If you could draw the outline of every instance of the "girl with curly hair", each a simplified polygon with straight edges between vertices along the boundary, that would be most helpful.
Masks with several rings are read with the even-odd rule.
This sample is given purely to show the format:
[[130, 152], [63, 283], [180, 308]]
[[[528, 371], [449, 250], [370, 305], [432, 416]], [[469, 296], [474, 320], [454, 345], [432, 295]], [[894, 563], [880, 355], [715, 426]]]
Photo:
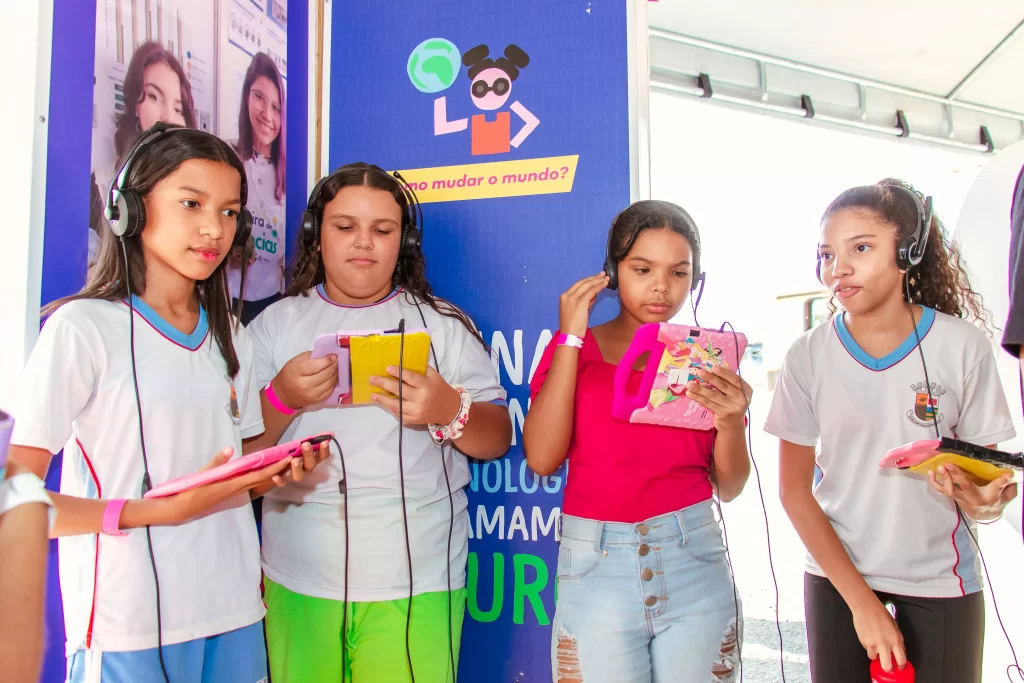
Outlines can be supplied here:
[[[987, 335], [981, 299], [971, 288], [958, 250], [931, 209], [931, 201], [900, 180], [886, 179], [874, 185], [849, 189], [832, 202], [822, 217], [818, 251], [818, 275], [843, 310], [796, 341], [786, 355], [765, 429], [780, 439], [780, 493], [784, 508], [809, 552], [805, 578], [805, 609], [812, 681], [838, 683], [870, 680], [869, 664], [876, 657], [886, 671], [913, 662], [919, 680], [940, 683], [980, 682], [985, 616], [975, 531], [976, 520], [996, 519], [1017, 491], [1009, 476], [984, 485], [949, 464], [925, 480], [878, 466], [887, 450], [939, 434], [987, 446], [1011, 439], [1015, 434]], [[815, 463], [822, 471], [822, 480], [811, 490]]]

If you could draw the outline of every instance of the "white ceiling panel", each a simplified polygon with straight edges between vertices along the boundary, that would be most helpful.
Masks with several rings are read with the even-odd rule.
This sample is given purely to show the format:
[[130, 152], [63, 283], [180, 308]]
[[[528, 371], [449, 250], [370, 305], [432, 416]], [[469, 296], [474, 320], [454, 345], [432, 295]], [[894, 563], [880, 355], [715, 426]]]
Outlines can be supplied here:
[[958, 100], [980, 103], [985, 105], [1018, 112], [1024, 112], [1024, 36], [1020, 37], [982, 70], [958, 96]]
[[[1024, 19], [1024, 3], [1019, 0], [904, 0], [900, 2], [869, 0], [725, 0], [697, 2], [689, 0], [660, 0], [648, 3], [650, 26], [678, 33], [938, 95], [945, 96]], [[959, 97], [965, 101], [1024, 112], [1024, 36], [1001, 53]]]

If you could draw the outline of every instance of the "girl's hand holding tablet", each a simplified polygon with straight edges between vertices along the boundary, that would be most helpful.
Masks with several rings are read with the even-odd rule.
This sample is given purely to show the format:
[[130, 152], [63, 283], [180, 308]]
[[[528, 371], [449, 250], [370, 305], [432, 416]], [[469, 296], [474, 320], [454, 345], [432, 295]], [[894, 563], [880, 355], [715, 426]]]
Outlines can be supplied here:
[[272, 383], [275, 394], [291, 410], [300, 410], [305, 407], [322, 403], [330, 396], [338, 382], [338, 357], [333, 355], [314, 359], [310, 358], [311, 350], [297, 355], [286, 363], [274, 378]]
[[1008, 473], [984, 485], [978, 485], [960, 468], [952, 464], [943, 464], [935, 471], [928, 472], [928, 479], [932, 488], [958, 503], [966, 515], [972, 519], [984, 521], [998, 518], [1007, 504], [1017, 496], [1017, 484], [1012, 481], [1013, 475]]
[[[403, 370], [402, 404], [401, 411], [404, 424], [416, 425], [437, 424], [448, 425], [460, 411], [461, 399], [457, 390], [450, 386], [434, 368], [428, 366], [425, 376], [408, 369]], [[389, 377], [371, 377], [370, 384], [386, 391], [389, 395], [373, 393], [370, 400], [391, 412], [397, 418], [399, 414], [399, 402], [397, 398], [399, 390], [398, 367], [392, 366], [387, 368]]]
[[702, 386], [699, 381], [690, 381], [686, 387], [686, 396], [711, 412], [715, 415], [714, 428], [719, 431], [744, 428], [744, 417], [752, 395], [752, 387], [733, 371], [720, 365], [714, 365], [712, 370], [701, 369], [697, 372], [700, 379], [711, 385], [714, 389]]
[[[313, 467], [318, 457], [308, 444], [302, 444], [303, 456], [284, 459], [268, 466], [237, 477], [220, 481], [162, 498], [129, 501], [122, 512], [121, 529], [146, 526], [183, 524], [198, 517], [241, 493], [246, 492], [270, 480], [277, 486], [283, 486], [292, 480], [300, 481], [304, 474], [304, 462], [308, 459]], [[205, 471], [224, 464], [232, 457], [233, 449], [228, 447], [213, 457], [201, 471]]]

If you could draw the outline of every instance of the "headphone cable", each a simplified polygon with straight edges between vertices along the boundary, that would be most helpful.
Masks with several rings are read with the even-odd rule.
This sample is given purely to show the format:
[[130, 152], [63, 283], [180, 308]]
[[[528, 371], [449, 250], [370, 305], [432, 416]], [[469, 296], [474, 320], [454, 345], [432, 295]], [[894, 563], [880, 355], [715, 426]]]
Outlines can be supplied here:
[[412, 683], [416, 683], [412, 660], [410, 642], [411, 617], [414, 587], [411, 545], [409, 533], [404, 473], [403, 448], [404, 421], [403, 408], [404, 358], [405, 330], [407, 326], [403, 317], [399, 322], [400, 346], [398, 375], [399, 431], [399, 440], [398, 453], [403, 523], [409, 571], [409, 600], [407, 612], [405, 635], [407, 660]]
[[[452, 619], [451, 548], [453, 538], [454, 520], [454, 508], [450, 477], [447, 468], [446, 459], [447, 455], [445, 445], [441, 444], [441, 461], [449, 499], [450, 517], [446, 559], [447, 599], [448, 640], [449, 657], [453, 683], [457, 680], [457, 670], [454, 658], [454, 639]], [[398, 183], [400, 189], [406, 197], [409, 207], [410, 229], [416, 237], [417, 248], [421, 247], [423, 218], [422, 208], [415, 191], [397, 170], [392, 175]], [[417, 309], [424, 328], [429, 329], [420, 303], [412, 292], [407, 292]], [[431, 338], [430, 348], [436, 371], [441, 371], [434, 345]], [[403, 239], [403, 246], [407, 242]]]
[[[998, 622], [1009, 647], [1013, 660], [1013, 664], [1008, 665], [1006, 671], [1008, 679], [1012, 682], [1011, 671], [1015, 671], [1024, 679], [1024, 670], [1020, 665], [1013, 645], [1001, 616], [995, 594], [994, 586], [990, 578], [985, 558], [979, 542], [971, 528], [969, 519], [966, 515], [958, 502], [954, 500], [954, 505], [958, 514], [958, 526], [962, 519], [965, 528], [979, 555], [992, 599]], [[914, 314], [909, 284], [909, 271], [904, 277], [905, 291], [918, 351], [921, 361], [925, 379], [926, 389], [929, 399], [929, 408], [932, 408], [933, 400], [926, 362], [923, 352], [921, 336], [918, 330], [918, 322]], [[938, 440], [942, 439], [938, 424], [937, 405], [932, 418], [933, 427]]]
[[[135, 312], [131, 284], [130, 268], [124, 236], [119, 237], [125, 264], [125, 282], [128, 294], [128, 301], [130, 317], [129, 329], [130, 353], [133, 383], [135, 395], [139, 426], [139, 435], [144, 468], [144, 473], [142, 483], [142, 496], [152, 489], [152, 485], [144, 436], [144, 431], [140, 397], [137, 378], [137, 373], [134, 343], [134, 316]], [[170, 683], [163, 655], [160, 585], [153, 546], [150, 526], [146, 524], [145, 529], [149, 556], [155, 585], [155, 602], [157, 625], [157, 647], [160, 666], [165, 683]]]
[[[448, 625], [448, 642], [449, 656], [453, 683], [457, 680], [457, 671], [454, 658], [454, 639], [452, 621], [451, 551], [454, 523], [454, 510], [453, 497], [449, 475], [446, 462], [447, 453], [444, 445], [441, 444], [441, 461], [447, 489], [450, 509], [450, 520], [447, 544], [446, 564], [447, 586], [448, 595], [447, 599]], [[426, 319], [420, 304], [416, 299], [412, 297], [425, 329], [427, 327]], [[430, 347], [435, 367], [439, 373], [441, 370], [434, 345], [431, 340]]]
[[332, 435], [331, 440], [338, 449], [342, 472], [342, 477], [338, 484], [343, 504], [344, 530], [345, 537], [344, 586], [342, 629], [342, 683], [346, 682], [348, 622], [349, 590], [349, 577], [350, 539], [348, 505], [347, 474], [344, 459], [343, 450], [337, 438]]
[[[779, 657], [781, 682], [785, 683], [784, 644], [779, 613], [779, 604], [780, 600], [778, 582], [771, 549], [770, 527], [759, 469], [753, 453], [753, 449], [751, 425], [752, 419], [750, 407], [752, 397], [747, 397], [744, 392], [746, 404], [745, 412], [748, 453], [754, 470], [765, 524], [767, 549], [769, 565], [772, 576], [775, 596], [775, 620], [779, 642]], [[743, 378], [739, 350], [738, 336], [731, 322], [725, 320], [718, 332], [724, 332], [727, 324], [733, 337], [736, 357], [736, 372], [742, 382]], [[735, 598], [737, 605], [737, 642], [740, 649], [740, 682], [743, 676], [741, 639], [739, 633], [739, 621], [738, 598]], [[727, 534], [725, 530], [725, 522], [720, 501], [717, 501], [725, 538], [727, 555], [729, 555]], [[732, 574], [731, 554], [729, 558], [730, 572]], [[734, 577], [734, 598], [737, 590]]]

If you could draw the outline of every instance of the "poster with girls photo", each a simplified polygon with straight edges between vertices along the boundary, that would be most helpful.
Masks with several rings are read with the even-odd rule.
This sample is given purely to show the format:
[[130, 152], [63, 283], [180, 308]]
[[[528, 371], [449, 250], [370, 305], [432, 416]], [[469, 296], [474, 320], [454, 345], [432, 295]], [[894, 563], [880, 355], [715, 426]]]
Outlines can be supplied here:
[[[95, 262], [107, 231], [104, 226], [103, 209], [120, 160], [139, 134], [160, 120], [210, 132], [230, 143], [245, 166], [248, 186], [247, 206], [255, 220], [247, 253], [235, 252], [230, 256], [229, 281], [232, 297], [244, 299], [243, 319], [246, 323], [281, 295], [284, 287], [285, 247], [285, 178], [286, 156], [285, 96], [287, 73], [286, 44], [287, 12], [284, 0], [97, 0], [97, 10], [92, 135], [92, 185], [89, 228], [89, 266]], [[242, 258], [249, 262], [244, 288], [240, 277]]]

